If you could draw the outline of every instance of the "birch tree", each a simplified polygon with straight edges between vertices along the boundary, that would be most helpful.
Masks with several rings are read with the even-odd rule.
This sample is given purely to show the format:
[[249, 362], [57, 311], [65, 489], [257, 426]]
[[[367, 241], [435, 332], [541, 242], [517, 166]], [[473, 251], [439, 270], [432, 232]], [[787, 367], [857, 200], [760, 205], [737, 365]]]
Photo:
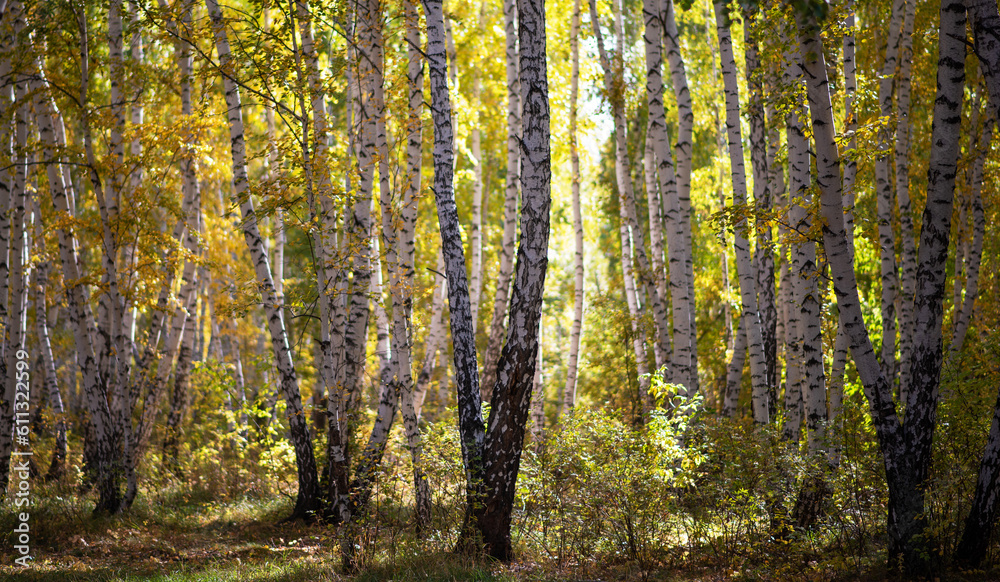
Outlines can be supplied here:
[[[750, 362], [753, 418], [759, 423], [769, 422], [768, 385], [760, 316], [758, 312], [755, 279], [748, 241], [746, 237], [746, 218], [740, 218], [734, 225], [734, 245], [743, 313], [741, 317], [747, 320], [744, 326]], [[726, 100], [726, 121], [733, 191], [733, 205], [738, 208], [746, 204], [746, 179], [740, 123], [740, 111], [737, 75], [729, 23], [730, 16], [724, 3], [716, 1], [714, 6], [720, 51], [720, 60]]]
[[803, 67], [807, 83], [817, 163], [817, 180], [822, 196], [824, 241], [844, 326], [850, 339], [852, 354], [867, 397], [881, 449], [890, 495], [888, 511], [889, 564], [901, 559], [910, 572], [924, 571], [927, 564], [920, 537], [925, 528], [924, 497], [937, 404], [941, 365], [941, 321], [945, 271], [958, 148], [958, 139], [964, 83], [965, 42], [965, 7], [956, 1], [941, 3], [938, 68], [927, 202], [924, 212], [918, 254], [917, 293], [915, 297], [915, 336], [912, 373], [913, 383], [908, 395], [906, 421], [901, 425], [892, 396], [892, 386], [877, 359], [862, 318], [855, 275], [844, 227], [839, 154], [834, 137], [834, 122], [822, 46], [815, 15], [799, 13], [798, 18]]
[[500, 560], [510, 561], [513, 556], [510, 529], [517, 477], [531, 398], [535, 367], [538, 361], [538, 335], [547, 263], [551, 198], [551, 181], [550, 124], [544, 2], [540, 0], [518, 0], [519, 61], [521, 77], [520, 95], [524, 108], [523, 136], [521, 141], [522, 173], [522, 199], [520, 240], [511, 303], [511, 319], [494, 389], [484, 452], [484, 482], [485, 496], [481, 504], [474, 508], [476, 524], [488, 554]]
[[434, 126], [434, 180], [433, 185], [447, 278], [451, 333], [454, 344], [454, 367], [456, 376], [458, 397], [459, 431], [466, 474], [467, 503], [470, 508], [479, 502], [478, 485], [482, 479], [482, 455], [485, 431], [481, 414], [479, 380], [464, 253], [454, 195], [453, 174], [454, 147], [451, 102], [448, 88], [444, 22], [441, 0], [422, 0], [427, 28], [427, 46], [426, 53], [431, 91], [431, 109]]
[[570, 348], [567, 366], [567, 379], [564, 387], [562, 408], [563, 414], [571, 414], [575, 403], [579, 356], [583, 319], [584, 291], [584, 237], [580, 193], [580, 161], [578, 147], [578, 114], [580, 67], [579, 43], [581, 14], [580, 0], [574, 0], [570, 37], [571, 49], [571, 87], [569, 121], [569, 135], [571, 170], [571, 190], [573, 213], [574, 245], [574, 315], [570, 338]]
[[233, 178], [233, 202], [239, 206], [243, 220], [242, 229], [260, 287], [272, 346], [280, 377], [281, 390], [286, 401], [292, 443], [295, 450], [299, 489], [293, 516], [309, 518], [319, 509], [319, 486], [313, 449], [306, 418], [303, 412], [300, 393], [281, 308], [277, 301], [268, 258], [258, 227], [257, 216], [248, 189], [242, 108], [239, 88], [232, 77], [233, 68], [227, 32], [221, 10], [216, 0], [205, 0], [211, 19], [227, 103], [231, 143]]
[[516, 26], [517, 10], [516, 0], [504, 0], [504, 26], [506, 43], [505, 60], [507, 99], [507, 128], [506, 171], [503, 229], [496, 288], [488, 342], [485, 354], [481, 388], [483, 401], [489, 401], [492, 388], [496, 381], [496, 367], [504, 340], [505, 322], [509, 297], [510, 283], [513, 273], [519, 188], [520, 154], [518, 142], [521, 132], [521, 108], [518, 65], [518, 42]]

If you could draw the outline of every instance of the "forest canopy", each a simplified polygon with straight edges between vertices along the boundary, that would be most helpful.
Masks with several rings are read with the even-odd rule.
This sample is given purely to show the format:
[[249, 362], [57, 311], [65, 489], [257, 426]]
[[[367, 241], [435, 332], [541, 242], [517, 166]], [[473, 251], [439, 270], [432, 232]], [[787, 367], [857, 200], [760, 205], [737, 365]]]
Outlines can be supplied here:
[[[669, 0], [206, 0], [0, 1], [0, 411], [1, 570], [57, 576], [80, 565], [144, 579], [195, 564], [205, 579], [435, 578], [542, 579], [696, 577], [707, 571], [751, 579], [996, 573], [994, 531], [1000, 494], [1000, 306], [996, 287], [1000, 241], [987, 226], [997, 222], [1000, 163], [992, 136], [1000, 106], [1000, 17], [995, 0], [807, 0], [783, 1]], [[155, 556], [150, 563], [113, 558], [97, 549], [122, 537], [122, 555]], [[309, 559], [268, 557], [286, 539]], [[245, 543], [267, 551], [236, 559]]]

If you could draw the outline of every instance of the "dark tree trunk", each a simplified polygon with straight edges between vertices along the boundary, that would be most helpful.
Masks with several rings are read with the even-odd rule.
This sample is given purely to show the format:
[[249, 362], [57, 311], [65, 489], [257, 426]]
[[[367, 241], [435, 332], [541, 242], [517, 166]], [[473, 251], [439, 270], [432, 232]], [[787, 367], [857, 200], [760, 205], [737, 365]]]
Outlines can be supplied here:
[[486, 498], [476, 512], [477, 524], [487, 552], [496, 559], [509, 562], [513, 557], [510, 528], [515, 489], [532, 391], [538, 348], [538, 330], [547, 264], [551, 178], [550, 155], [550, 117], [548, 97], [544, 0], [518, 0], [520, 53], [521, 93], [523, 107], [521, 232], [511, 304], [510, 328], [498, 367], [497, 383], [494, 390], [484, 453]]
[[[432, 189], [435, 195], [448, 287], [451, 332], [454, 346], [454, 365], [457, 383], [459, 430], [467, 483], [467, 503], [470, 508], [479, 503], [482, 478], [482, 454], [485, 432], [482, 417], [476, 349], [463, 247], [453, 185], [453, 169], [454, 151], [451, 101], [448, 90], [444, 19], [441, 0], [423, 0], [427, 29], [427, 56], [431, 93], [431, 109], [434, 127], [434, 177]], [[464, 531], [469, 531], [468, 510]]]
[[997, 517], [1000, 494], [1000, 431], [1000, 390], [998, 395], [986, 448], [981, 463], [973, 502], [965, 523], [965, 529], [954, 556], [955, 565], [965, 568], [978, 568], [986, 556], [991, 536]]

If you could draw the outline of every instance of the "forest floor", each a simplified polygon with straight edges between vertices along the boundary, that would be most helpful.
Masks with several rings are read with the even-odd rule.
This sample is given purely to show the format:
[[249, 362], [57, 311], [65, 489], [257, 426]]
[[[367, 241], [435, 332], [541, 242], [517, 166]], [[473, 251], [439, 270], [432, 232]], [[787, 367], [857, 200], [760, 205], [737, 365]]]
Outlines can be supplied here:
[[[290, 513], [293, 499], [283, 497], [222, 503], [190, 499], [181, 494], [160, 498], [154, 506], [139, 501], [128, 515], [113, 517], [93, 517], [71, 491], [66, 496], [53, 495], [31, 510], [31, 567], [15, 566], [14, 533], [16, 515], [7, 508], [0, 512], [0, 527], [5, 533], [0, 542], [0, 581], [76, 582], [105, 581], [207, 582], [212, 581], [281, 582], [405, 580], [499, 582], [583, 580], [687, 581], [778, 580], [789, 582], [820, 580], [878, 580], [894, 578], [883, 569], [869, 567], [868, 572], [817, 570], [812, 563], [791, 564], [775, 555], [774, 570], [737, 571], [709, 559], [700, 560], [688, 554], [677, 567], [663, 562], [644, 569], [633, 563], [559, 565], [555, 560], [526, 556], [509, 565], [477, 561], [445, 551], [444, 539], [424, 543], [415, 540], [410, 528], [386, 527], [365, 530], [376, 535], [366, 566], [350, 576], [341, 573], [340, 541], [336, 528], [281, 520]], [[999, 571], [934, 578], [940, 580], [998, 580]]]

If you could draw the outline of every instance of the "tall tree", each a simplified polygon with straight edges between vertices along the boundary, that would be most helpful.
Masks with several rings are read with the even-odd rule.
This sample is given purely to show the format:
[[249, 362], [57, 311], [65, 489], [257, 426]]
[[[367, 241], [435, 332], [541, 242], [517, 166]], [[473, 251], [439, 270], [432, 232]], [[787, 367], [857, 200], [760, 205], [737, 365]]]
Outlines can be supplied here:
[[219, 68], [223, 79], [230, 131], [233, 179], [233, 202], [239, 206], [243, 220], [242, 229], [260, 287], [272, 347], [280, 376], [281, 391], [286, 401], [291, 440], [295, 451], [299, 487], [293, 516], [308, 518], [319, 510], [320, 493], [312, 442], [302, 404], [281, 306], [277, 300], [267, 254], [259, 231], [256, 212], [248, 190], [249, 184], [246, 167], [246, 153], [241, 99], [239, 87], [232, 77], [233, 66], [225, 20], [216, 0], [206, 0], [219, 57]]
[[[741, 317], [747, 320], [744, 326], [747, 339], [751, 376], [753, 417], [759, 423], [767, 423], [769, 419], [769, 389], [760, 315], [758, 311], [754, 270], [746, 230], [746, 217], [741, 217], [734, 225], [734, 245], [743, 313]], [[737, 72], [730, 29], [730, 15], [724, 2], [716, 1], [714, 5], [726, 105], [726, 121], [733, 191], [733, 203], [736, 209], [746, 205], [747, 188], [740, 123], [740, 111]]]
[[844, 227], [843, 203], [840, 179], [840, 157], [834, 137], [834, 122], [817, 15], [804, 12], [797, 13], [803, 68], [806, 76], [817, 163], [817, 181], [822, 197], [825, 245], [844, 326], [851, 341], [851, 351], [868, 400], [882, 453], [889, 493], [888, 516], [889, 564], [901, 559], [908, 570], [920, 573], [929, 565], [920, 540], [926, 524], [924, 499], [937, 406], [942, 354], [941, 331], [946, 259], [955, 180], [964, 77], [966, 13], [963, 4], [949, 0], [941, 3], [937, 81], [938, 89], [934, 107], [927, 199], [920, 238], [915, 302], [915, 331], [912, 374], [913, 384], [909, 390], [905, 425], [900, 423], [892, 396], [892, 385], [878, 362], [862, 318], [855, 275]]
[[[467, 483], [467, 502], [469, 509], [480, 503], [479, 489], [482, 482], [482, 455], [485, 432], [481, 411], [481, 398], [474, 337], [463, 247], [453, 185], [453, 170], [454, 151], [451, 101], [448, 88], [444, 22], [441, 0], [422, 0], [427, 28], [427, 44], [426, 55], [430, 77], [431, 109], [434, 126], [434, 190], [447, 279], [451, 332], [454, 345], [454, 367], [457, 381], [459, 430]], [[467, 508], [465, 530], [468, 531], [470, 514]]]
[[503, 561], [510, 561], [513, 556], [510, 529], [516, 483], [531, 398], [535, 367], [538, 361], [538, 335], [547, 263], [551, 198], [550, 116], [546, 54], [545, 9], [543, 0], [518, 0], [518, 37], [520, 49], [521, 99], [524, 109], [521, 155], [523, 162], [521, 179], [522, 189], [521, 228], [511, 305], [511, 321], [498, 369], [497, 383], [494, 389], [484, 451], [484, 500], [474, 508], [476, 523], [489, 555]]
[[581, 14], [580, 0], [574, 0], [570, 37], [571, 49], [571, 90], [569, 118], [572, 204], [575, 253], [574, 254], [574, 315], [570, 338], [570, 348], [567, 366], [567, 379], [563, 391], [562, 412], [570, 415], [575, 404], [581, 333], [582, 335], [584, 296], [584, 238], [580, 192], [580, 161], [578, 147], [578, 112], [580, 69], [579, 39]]

